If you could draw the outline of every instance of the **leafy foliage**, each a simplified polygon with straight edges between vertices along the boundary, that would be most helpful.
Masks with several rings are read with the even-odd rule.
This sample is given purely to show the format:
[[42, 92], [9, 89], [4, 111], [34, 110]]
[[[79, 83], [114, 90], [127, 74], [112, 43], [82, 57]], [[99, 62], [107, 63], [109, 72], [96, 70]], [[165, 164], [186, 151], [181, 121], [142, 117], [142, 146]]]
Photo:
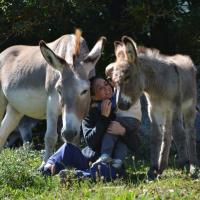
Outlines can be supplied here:
[[150, 1], [144, 0], [121, 0], [117, 1], [111, 0], [103, 1], [91, 0], [87, 1], [75, 0], [54, 0], [50, 1], [40, 0], [1, 0], [0, 3], [0, 42], [0, 49], [2, 50], [11, 45], [16, 44], [32, 44], [37, 45], [39, 40], [43, 39], [47, 41], [52, 41], [64, 34], [73, 32], [76, 27], [80, 27], [83, 30], [84, 36], [89, 43], [89, 47], [93, 45], [99, 36], [104, 35], [108, 38], [102, 65], [106, 65], [109, 61], [113, 59], [113, 41], [120, 39], [122, 35], [129, 35], [136, 39], [137, 43], [143, 44], [151, 47], [155, 47], [159, 49], [164, 53], [170, 54], [179, 53], [189, 54], [194, 59], [195, 63], [199, 63], [200, 43], [199, 37], [200, 33], [200, 24], [198, 23], [200, 19], [200, 3], [196, 0], [163, 0], [159, 1], [155, 0]]
[[[98, 64], [104, 67], [97, 67], [98, 73], [104, 73], [105, 66], [114, 59], [113, 40], [120, 40], [122, 35], [128, 35], [134, 38], [138, 44], [160, 49], [162, 53], [172, 54], [177, 53], [181, 53], [190, 55], [196, 64], [200, 64], [200, 0], [194, 0], [120, 0], [116, 1], [112, 0], [90, 0], [86, 1], [80, 0], [53, 0], [49, 1], [41, 0], [0, 0], [0, 49], [1, 51], [10, 46], [16, 44], [22, 44], [37, 45], [39, 40], [43, 39], [49, 42], [54, 40], [64, 34], [74, 32], [75, 28], [80, 27], [83, 31], [83, 35], [91, 48], [100, 35], [104, 35], [108, 39], [104, 55]], [[74, 182], [73, 185], [61, 186], [58, 177], [46, 179], [38, 174], [36, 169], [39, 165], [41, 161], [40, 156], [40, 152], [34, 151], [28, 148], [15, 150], [6, 149], [0, 155], [0, 199], [110, 199], [175, 199], [199, 199], [199, 192], [200, 186], [197, 180], [192, 180], [181, 172], [174, 169], [166, 170], [164, 178], [154, 182], [146, 183], [145, 176], [147, 166], [144, 161], [130, 162], [128, 168], [129, 175], [125, 181], [120, 181], [104, 184], [100, 182], [95, 185], [89, 182]]]

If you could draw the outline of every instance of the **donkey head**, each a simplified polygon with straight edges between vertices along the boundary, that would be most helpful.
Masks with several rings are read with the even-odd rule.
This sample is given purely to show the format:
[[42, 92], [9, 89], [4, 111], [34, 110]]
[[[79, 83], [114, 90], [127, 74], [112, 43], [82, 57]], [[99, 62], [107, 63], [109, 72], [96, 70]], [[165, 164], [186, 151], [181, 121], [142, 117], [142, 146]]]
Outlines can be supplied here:
[[123, 110], [125, 110], [129, 109], [132, 104], [136, 102], [141, 95], [143, 91], [144, 86], [143, 81], [143, 75], [142, 75], [138, 59], [136, 43], [129, 37], [125, 36], [123, 36], [121, 41], [116, 41], [114, 42], [116, 61], [113, 63], [109, 64], [106, 68], [106, 75], [110, 77], [114, 83], [116, 87], [117, 91], [117, 103], [119, 108]]
[[86, 114], [88, 110], [90, 102], [90, 89], [89, 76], [91, 71], [95, 69], [95, 65], [100, 57], [103, 46], [104, 38], [102, 37], [84, 59], [77, 62], [75, 57], [78, 55], [74, 55], [74, 61], [73, 65], [66, 62], [66, 60], [62, 58], [57, 55], [49, 48], [47, 46], [42, 40], [40, 43], [40, 48], [43, 56], [49, 65], [54, 68], [55, 72], [59, 77], [55, 85], [54, 91], [55, 91], [59, 104], [62, 108], [62, 118], [63, 126], [61, 132], [61, 134], [66, 141], [72, 142], [78, 135], [79, 137], [81, 121]]

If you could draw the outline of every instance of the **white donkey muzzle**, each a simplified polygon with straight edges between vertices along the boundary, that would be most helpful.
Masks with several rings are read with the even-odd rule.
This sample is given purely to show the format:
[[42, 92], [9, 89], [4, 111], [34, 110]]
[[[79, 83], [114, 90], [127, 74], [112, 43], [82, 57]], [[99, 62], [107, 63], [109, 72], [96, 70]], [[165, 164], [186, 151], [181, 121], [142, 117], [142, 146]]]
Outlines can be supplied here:
[[127, 110], [132, 106], [132, 102], [131, 98], [125, 95], [121, 92], [121, 88], [118, 86], [117, 85], [116, 98], [116, 103], [119, 109], [123, 110]]
[[80, 129], [80, 122], [76, 116], [76, 115], [72, 113], [68, 113], [66, 116], [64, 113], [63, 120], [63, 126], [61, 130], [61, 136], [68, 142], [72, 142], [75, 136], [76, 137], [78, 133], [79, 135]]

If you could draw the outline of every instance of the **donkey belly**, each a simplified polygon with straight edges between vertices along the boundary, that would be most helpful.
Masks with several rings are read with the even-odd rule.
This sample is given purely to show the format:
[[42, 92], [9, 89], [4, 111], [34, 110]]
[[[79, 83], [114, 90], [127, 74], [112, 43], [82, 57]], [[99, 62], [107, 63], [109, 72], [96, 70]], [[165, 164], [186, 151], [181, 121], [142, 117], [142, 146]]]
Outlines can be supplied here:
[[9, 103], [10, 104], [19, 112], [30, 117], [38, 119], [45, 119], [46, 117], [46, 112], [47, 96], [44, 89], [34, 89], [28, 88], [30, 89], [18, 89], [10, 91], [5, 91], [5, 96], [6, 96]]

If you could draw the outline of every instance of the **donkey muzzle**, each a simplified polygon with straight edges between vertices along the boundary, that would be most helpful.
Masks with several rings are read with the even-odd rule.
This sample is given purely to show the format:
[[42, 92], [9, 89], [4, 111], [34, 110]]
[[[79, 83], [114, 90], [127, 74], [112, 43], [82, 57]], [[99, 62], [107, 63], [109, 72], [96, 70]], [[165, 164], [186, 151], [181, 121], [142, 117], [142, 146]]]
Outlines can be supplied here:
[[77, 130], [73, 129], [69, 130], [63, 130], [62, 128], [61, 133], [61, 135], [64, 139], [65, 140], [68, 142], [72, 142], [73, 140], [77, 135]]
[[119, 109], [123, 110], [127, 110], [131, 107], [132, 103], [131, 99], [129, 97], [125, 95], [121, 92], [121, 89], [118, 85], [116, 88], [116, 103]]
[[122, 101], [120, 100], [118, 103], [118, 108], [122, 110], [128, 110], [131, 106], [132, 104], [130, 102]]

